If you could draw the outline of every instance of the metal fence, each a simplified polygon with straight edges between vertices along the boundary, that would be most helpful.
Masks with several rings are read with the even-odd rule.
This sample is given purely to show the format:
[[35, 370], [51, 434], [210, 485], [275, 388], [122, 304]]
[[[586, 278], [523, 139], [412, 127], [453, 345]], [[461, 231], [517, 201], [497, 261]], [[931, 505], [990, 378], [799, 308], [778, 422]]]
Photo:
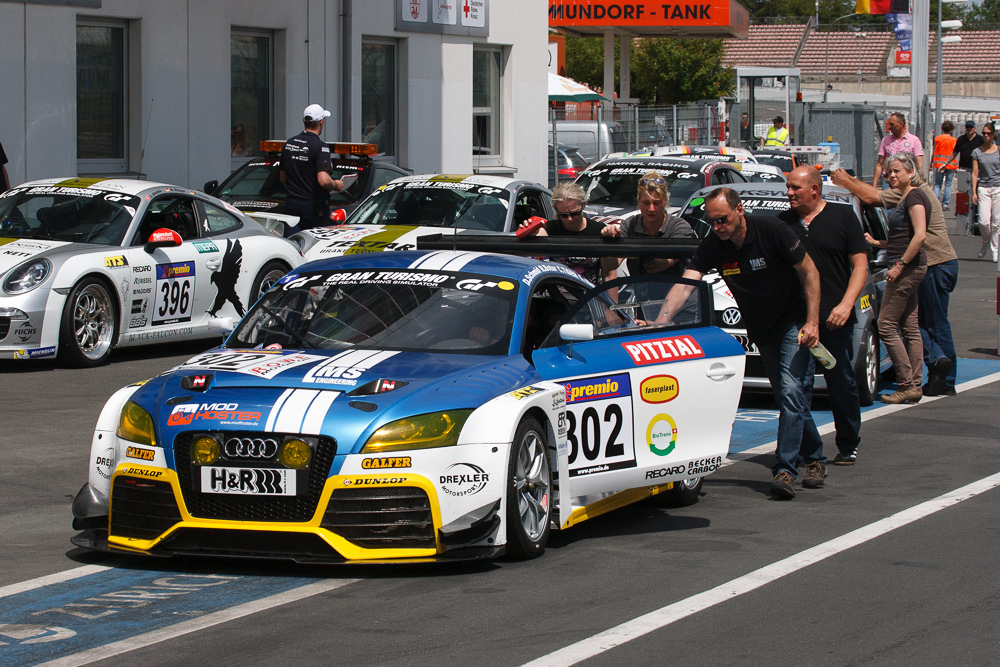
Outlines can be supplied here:
[[[635, 151], [648, 146], [669, 145], [718, 144], [724, 118], [720, 116], [720, 109], [725, 107], [718, 99], [696, 103], [667, 106], [645, 106], [620, 104], [601, 114], [604, 121], [614, 121], [623, 129], [628, 145], [628, 150]], [[598, 120], [596, 106], [573, 107], [568, 105], [566, 109], [557, 109], [555, 115], [557, 120]]]

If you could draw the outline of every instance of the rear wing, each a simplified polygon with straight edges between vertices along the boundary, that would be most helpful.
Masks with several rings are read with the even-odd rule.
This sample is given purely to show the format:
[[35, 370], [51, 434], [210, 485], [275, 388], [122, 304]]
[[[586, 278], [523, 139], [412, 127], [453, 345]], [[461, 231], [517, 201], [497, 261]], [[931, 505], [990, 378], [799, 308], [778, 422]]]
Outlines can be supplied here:
[[419, 237], [416, 242], [418, 250], [451, 250], [488, 252], [531, 257], [622, 257], [680, 259], [691, 257], [702, 240], [697, 238], [626, 238], [530, 237], [519, 239], [513, 234], [467, 234], [463, 233], [447, 234], [438, 233]]

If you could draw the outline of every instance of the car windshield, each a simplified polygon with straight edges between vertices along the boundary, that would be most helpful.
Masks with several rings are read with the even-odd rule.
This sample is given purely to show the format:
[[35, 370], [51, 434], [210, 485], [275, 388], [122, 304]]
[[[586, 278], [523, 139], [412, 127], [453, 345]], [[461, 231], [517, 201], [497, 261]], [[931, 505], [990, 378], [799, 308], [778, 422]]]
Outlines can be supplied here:
[[655, 170], [663, 176], [668, 188], [669, 207], [681, 207], [693, 193], [705, 185], [705, 179], [701, 173], [669, 168], [661, 168], [656, 165], [628, 166], [619, 167], [610, 165], [584, 172], [575, 182], [585, 190], [590, 204], [602, 206], [610, 206], [637, 207], [638, 180], [645, 173]]
[[340, 350], [352, 347], [467, 354], [507, 354], [517, 291], [515, 283], [477, 274], [389, 269], [361, 271], [323, 271], [290, 275], [266, 294], [245, 317], [225, 345], [230, 348], [303, 349]]
[[412, 181], [389, 184], [372, 194], [347, 220], [347, 224], [383, 224], [440, 227], [450, 227], [498, 232], [505, 231], [509, 205], [509, 192], [492, 186], [448, 181]]
[[[280, 182], [278, 160], [252, 160], [232, 174], [222, 183], [216, 195], [222, 199], [231, 203], [241, 198], [260, 198], [284, 201], [286, 197], [285, 186]], [[365, 174], [371, 166], [368, 162], [344, 160], [333, 160], [331, 175], [335, 180], [342, 179], [346, 182], [343, 191], [331, 193], [330, 198], [331, 205], [348, 205], [358, 200], [363, 192]]]
[[139, 205], [139, 199], [134, 196], [92, 188], [55, 185], [11, 189], [0, 196], [0, 236], [11, 238], [28, 238], [108, 245], [121, 245]]
[[777, 167], [786, 173], [791, 171], [794, 167], [793, 161], [791, 156], [786, 156], [763, 153], [757, 153], [756, 156], [758, 163]]

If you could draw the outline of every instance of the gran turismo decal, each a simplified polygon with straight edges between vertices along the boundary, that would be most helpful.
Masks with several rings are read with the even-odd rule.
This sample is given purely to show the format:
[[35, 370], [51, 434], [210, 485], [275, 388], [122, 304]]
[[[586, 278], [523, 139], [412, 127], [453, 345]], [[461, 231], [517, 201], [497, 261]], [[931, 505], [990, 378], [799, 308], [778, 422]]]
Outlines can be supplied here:
[[636, 365], [642, 365], [654, 363], [665, 363], [705, 357], [705, 353], [691, 336], [686, 335], [672, 337], [634, 343], [622, 343], [622, 347], [627, 351]]
[[214, 316], [228, 302], [232, 304], [241, 318], [245, 315], [245, 310], [236, 291], [236, 286], [241, 270], [243, 255], [242, 246], [239, 239], [233, 240], [227, 238], [227, 248], [223, 256], [221, 269], [212, 273], [211, 282], [217, 286], [216, 298], [212, 306], [208, 311], [209, 315]]
[[658, 414], [649, 423], [646, 434], [647, 442], [651, 452], [660, 456], [666, 456], [673, 452], [676, 446], [678, 434], [677, 426], [674, 420], [670, 415], [664, 414]]

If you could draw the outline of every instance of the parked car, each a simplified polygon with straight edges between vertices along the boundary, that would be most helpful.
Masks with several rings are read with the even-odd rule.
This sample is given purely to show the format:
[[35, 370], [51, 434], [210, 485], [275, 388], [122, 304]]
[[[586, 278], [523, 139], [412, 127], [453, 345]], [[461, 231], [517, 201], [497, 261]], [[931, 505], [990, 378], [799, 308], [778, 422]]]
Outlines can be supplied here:
[[[203, 191], [225, 201], [256, 219], [266, 227], [281, 234], [285, 225], [297, 226], [298, 217], [285, 215], [285, 187], [279, 179], [280, 154], [284, 141], [261, 141], [261, 157], [252, 159], [235, 171], [221, 183], [215, 180], [205, 183]], [[344, 191], [330, 193], [331, 210], [343, 209], [345, 218], [365, 198], [375, 190], [392, 180], [409, 173], [395, 165], [372, 158], [377, 148], [375, 144], [330, 143], [333, 178], [347, 180]]]
[[774, 149], [761, 149], [752, 151], [752, 152], [758, 162], [778, 167], [782, 171], [786, 178], [791, 171], [802, 164], [792, 152]]
[[196, 191], [171, 185], [128, 179], [39, 179], [4, 192], [0, 203], [0, 358], [32, 359], [58, 356], [72, 366], [93, 366], [108, 362], [112, 348], [220, 336], [276, 281], [303, 260], [295, 244], [271, 234], [229, 204]]
[[[855, 374], [862, 405], [871, 405], [877, 393], [880, 374], [891, 369], [891, 362], [878, 336], [877, 319], [885, 284], [886, 265], [885, 251], [870, 256], [868, 278], [855, 306], [854, 354]], [[715, 323], [740, 341], [747, 353], [745, 388], [770, 391], [771, 387], [765, 373], [757, 348], [749, 339], [738, 307], [721, 276], [712, 272], [704, 278], [714, 285]], [[860, 199], [844, 188], [823, 184], [823, 200], [830, 206], [851, 208], [865, 232], [871, 234], [873, 238], [882, 240], [888, 237], [888, 224], [884, 208], [864, 205]], [[730, 186], [740, 194], [744, 209], [749, 213], [776, 215], [789, 208], [785, 185], [779, 184], [750, 183]], [[710, 187], [694, 193], [685, 205], [683, 215], [698, 236], [703, 237], [711, 232], [711, 225], [704, 220], [705, 197], [716, 187]], [[823, 374], [816, 374], [815, 388], [818, 392], [827, 390]]]
[[752, 152], [744, 148], [713, 145], [660, 145], [649, 150], [649, 154], [655, 156], [688, 155], [708, 157], [716, 156], [731, 162], [758, 162]]
[[589, 120], [560, 120], [555, 122], [556, 133], [554, 138], [552, 130], [552, 122], [549, 123], [548, 143], [554, 143], [565, 144], [577, 147], [580, 153], [588, 163], [593, 163], [606, 154], [629, 150], [629, 143], [622, 126], [616, 122]]
[[745, 162], [736, 165], [742, 174], [747, 178], [749, 182], [770, 183], [786, 183], [786, 176], [778, 167], [767, 164]]
[[416, 238], [424, 234], [440, 232], [444, 229], [495, 232], [511, 232], [533, 215], [552, 220], [555, 214], [551, 201], [551, 192], [542, 185], [528, 181], [504, 177], [480, 175], [442, 175], [424, 174], [396, 179], [378, 189], [356, 208], [343, 225], [304, 230], [292, 236], [307, 259], [327, 258], [338, 255], [387, 250], [411, 250], [416, 248]]
[[548, 168], [549, 176], [548, 185], [551, 190], [560, 182], [573, 181], [589, 164], [576, 147], [560, 144], [557, 149], [550, 143], [547, 150], [549, 155]]
[[264, 296], [221, 347], [199, 355], [148, 382], [120, 389], [103, 408], [92, 442], [88, 480], [73, 500], [74, 545], [135, 555], [189, 555], [284, 558], [308, 562], [454, 560], [508, 556], [527, 559], [542, 554], [550, 533], [648, 497], [675, 506], [697, 502], [703, 477], [719, 469], [727, 454], [742, 383], [744, 353], [733, 338], [712, 325], [708, 285], [695, 282], [686, 319], [670, 325], [652, 324], [677, 278], [638, 275], [594, 288], [562, 264], [477, 252], [434, 251], [357, 254], [303, 265]]
[[743, 183], [748, 180], [735, 165], [709, 158], [690, 156], [655, 157], [638, 155], [604, 160], [592, 165], [578, 177], [576, 182], [584, 189], [588, 196], [587, 215], [622, 217], [637, 210], [638, 181], [641, 175], [652, 170], [659, 171], [667, 182], [669, 200], [668, 212], [678, 213], [693, 192], [709, 185]]

